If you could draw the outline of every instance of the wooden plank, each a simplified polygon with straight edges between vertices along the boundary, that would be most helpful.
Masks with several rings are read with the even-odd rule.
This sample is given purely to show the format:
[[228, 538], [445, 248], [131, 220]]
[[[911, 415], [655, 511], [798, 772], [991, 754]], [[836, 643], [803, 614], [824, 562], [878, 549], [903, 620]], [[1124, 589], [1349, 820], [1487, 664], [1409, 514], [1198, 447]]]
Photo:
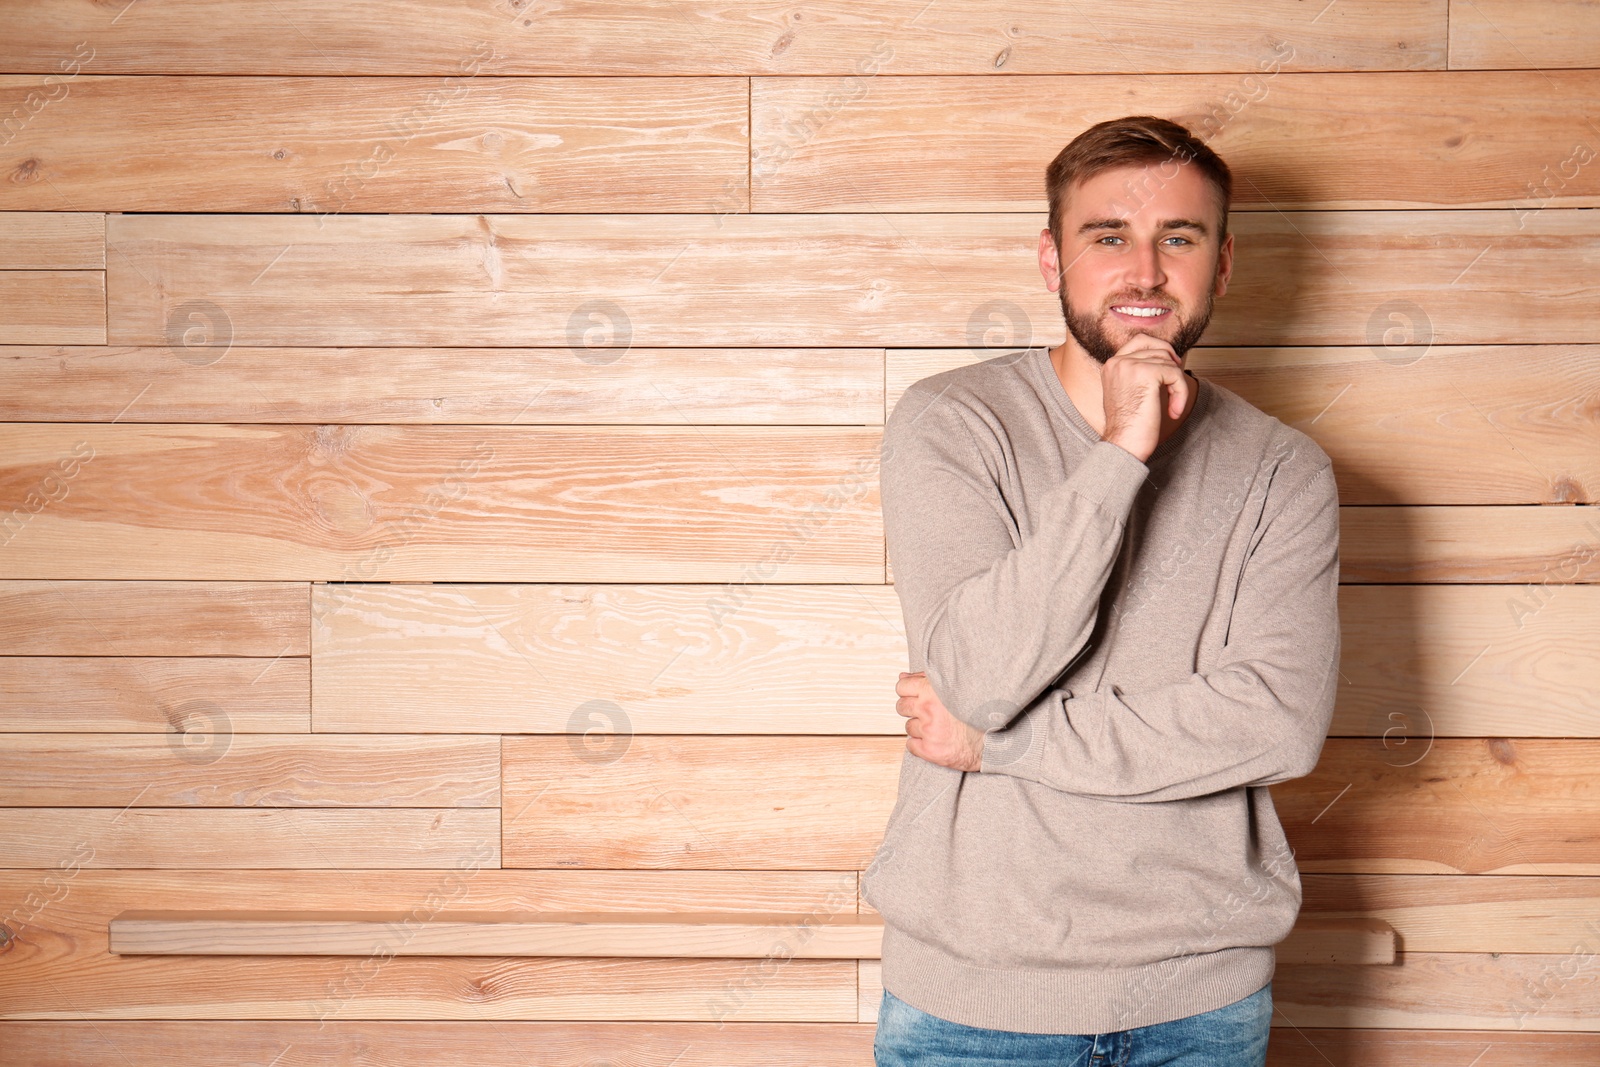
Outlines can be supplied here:
[[[122, 211], [397, 212], [703, 212], [748, 210], [748, 84], [739, 78], [505, 78], [480, 75], [482, 54], [475, 51], [472, 68], [448, 78], [119, 77], [88, 74], [76, 78], [45, 120], [24, 124], [0, 150], [0, 165], [7, 173], [32, 163], [33, 181], [6, 183], [0, 204], [12, 208]], [[23, 111], [28, 95], [48, 91], [38, 75], [0, 75], [0, 113]], [[492, 275], [498, 268], [491, 259], [476, 266]]]
[[212, 745], [234, 734], [304, 733], [310, 730], [310, 665], [307, 659], [99, 657], [95, 658], [0, 656], [0, 732], [98, 732], [173, 733], [187, 744]]
[[475, 854], [481, 863], [498, 864], [500, 810], [449, 808], [376, 809], [38, 808], [0, 808], [0, 866], [22, 869], [53, 868], [87, 848], [90, 856], [78, 865], [107, 868], [340, 869], [430, 868], [452, 866]]
[[350, 737], [223, 734], [191, 743], [184, 734], [36, 734], [0, 734], [0, 805], [28, 807], [316, 807], [478, 808], [499, 805], [500, 750], [497, 737]]
[[[882, 917], [851, 913], [776, 915], [563, 912], [437, 913], [425, 921], [409, 920], [401, 913], [126, 911], [110, 920], [109, 951], [125, 955], [367, 956], [382, 953], [439, 956], [496, 956], [758, 958], [777, 952], [785, 959], [872, 959], [881, 956]], [[1277, 947], [1278, 962], [1392, 965], [1396, 956], [1396, 931], [1382, 919], [1314, 917], [1302, 919]], [[399, 931], [406, 940], [396, 946]]]
[[[1026, 343], [1059, 343], [1065, 333], [1058, 297], [1044, 288], [1035, 257], [1043, 214], [870, 214], [861, 215], [423, 216], [117, 215], [108, 219], [111, 336], [115, 344], [164, 344], [174, 328], [199, 317], [239, 345], [424, 345], [568, 346], [582, 343], [583, 330], [607, 327], [640, 346], [982, 346], [997, 306], [1032, 324]], [[1378, 345], [1395, 340], [1398, 315], [1434, 344], [1579, 343], [1600, 341], [1600, 325], [1590, 313], [1600, 293], [1591, 280], [1600, 261], [1600, 219], [1591, 211], [1552, 208], [1519, 217], [1508, 211], [1239, 212], [1231, 220], [1241, 248], [1228, 295], [1218, 304], [1208, 337], [1219, 345]]]
[[[571, 733], [579, 747], [603, 746], [605, 732], [621, 743], [631, 733], [727, 733], [902, 734], [905, 720], [894, 712], [893, 683], [906, 654], [900, 607], [892, 590], [879, 586], [797, 587], [753, 583], [723, 586], [548, 585], [318, 586], [315, 592], [315, 730], [332, 732]], [[757, 708], [749, 700], [758, 689], [763, 695]]]
[[632, 424], [881, 424], [883, 416], [883, 352], [879, 349], [629, 348], [624, 354], [587, 348], [608, 339], [604, 317], [597, 316], [575, 334], [575, 345], [556, 349], [380, 348], [233, 348], [38, 346], [0, 347], [0, 421], [211, 423]]
[[507, 74], [867, 74], [880, 58], [895, 73], [956, 74], [1260, 70], [1262, 58], [1294, 46], [1286, 63], [1299, 69], [1442, 69], [1446, 55], [1446, 0], [1345, 0], [1327, 9], [1243, 2], [1200, 11], [1180, 0], [1150, 0], [1133, 8], [1110, 0], [1082, 0], [1065, 20], [1051, 4], [1012, 5], [1002, 12], [980, 0], [946, 0], [930, 7], [912, 7], [887, 0], [827, 0], [807, 6], [802, 15], [779, 2], [731, 5], [721, 0], [687, 0], [664, 7], [586, 0], [531, 11], [520, 2], [462, 7], [447, 0], [355, 0], [331, 7], [316, 0], [275, 0], [270, 10], [239, 4], [219, 13], [201, 0], [167, 0], [133, 17], [80, 0], [41, 0], [8, 17], [8, 39], [0, 49], [0, 69], [44, 73], [71, 71], [75, 55], [85, 69], [114, 73], [456, 74], [469, 56], [483, 55], [484, 70]]
[[81, 443], [91, 451], [65, 496], [33, 516], [6, 548], [3, 577], [46, 579], [569, 581], [882, 581], [882, 535], [875, 474], [881, 432], [843, 427], [318, 427], [0, 424], [0, 478], [30, 485]]
[[1369, 917], [1339, 918], [1323, 916], [1309, 916], [1298, 919], [1286, 938], [1275, 946], [1277, 962], [1287, 964], [1355, 965], [1394, 965], [1397, 961], [1397, 938], [1395, 929], [1383, 920]]
[[[876, 1010], [883, 991], [868, 984], [862, 996], [873, 996], [872, 1015], [859, 1023], [638, 1023], [367, 1021], [0, 1021], [0, 1038], [14, 1067], [207, 1067], [219, 1063], [264, 1063], [277, 1053], [276, 1067], [325, 1067], [330, 1064], [436, 1067], [440, 1064], [469, 1063], [482, 1067], [526, 1067], [529, 1049], [546, 1050], [544, 1062], [569, 1067], [592, 1062], [671, 1063], [673, 1067], [743, 1067], [754, 1062], [773, 1067], [873, 1067]], [[1267, 1067], [1463, 1067], [1490, 1050], [1506, 1063], [1577, 1065], [1600, 1060], [1600, 1033], [1330, 1028], [1299, 1028], [1275, 1017]]]
[[[1452, 69], [1527, 69], [1547, 71], [1558, 68], [1600, 68], [1600, 9], [1590, 0], [1539, 0], [1535, 4], [1517, 0], [1450, 0], [1448, 23], [1449, 29], [1448, 65]], [[1600, 147], [1589, 137], [1590, 146]]]
[[482, 855], [444, 871], [135, 871], [85, 870], [0, 872], [0, 901], [26, 901], [37, 891], [42, 905], [20, 930], [0, 971], [0, 1015], [9, 1018], [120, 1018], [483, 1019], [795, 1021], [853, 1021], [856, 965], [834, 961], [672, 960], [369, 958], [267, 958], [245, 961], [214, 957], [126, 958], [108, 953], [107, 930], [111, 918], [126, 909], [233, 908], [243, 900], [264, 908], [386, 909], [424, 918], [445, 908], [826, 911], [848, 908], [855, 893], [855, 872], [510, 872], [484, 868]]
[[1600, 1056], [1600, 1034], [1549, 1032], [1518, 1032], [1514, 1030], [1420, 1030], [1400, 1028], [1330, 1028], [1294, 1026], [1276, 1021], [1267, 1067], [1457, 1067], [1468, 1064], [1490, 1052], [1510, 1063], [1581, 1064]]
[[103, 269], [105, 264], [105, 220], [103, 214], [90, 212], [0, 212], [0, 270], [26, 270]]
[[1562, 958], [1542, 955], [1407, 952], [1403, 966], [1360, 968], [1287, 964], [1277, 970], [1273, 980], [1274, 1009], [1295, 1026], [1393, 1027], [1397, 1028], [1574, 1031], [1600, 1033], [1600, 1018], [1593, 1012], [1595, 982], [1591, 951], [1584, 946]]
[[[893, 802], [906, 740], [899, 738], [732, 737], [623, 735], [609, 744], [584, 749], [571, 737], [506, 737], [503, 742], [504, 866], [669, 869], [866, 868], [877, 848]], [[1600, 740], [1401, 738], [1330, 738], [1313, 775], [1273, 787], [1273, 798], [1301, 870], [1319, 872], [1557, 874], [1600, 874], [1600, 834], [1592, 772]]]
[[1345, 875], [1307, 874], [1302, 876], [1303, 898], [1301, 914], [1339, 918], [1366, 916], [1386, 921], [1402, 934], [1405, 952], [1492, 952], [1567, 954], [1600, 933], [1595, 924], [1600, 913], [1600, 878], [1567, 876], [1563, 877], [1414, 875]]
[[[470, 1063], [480, 1067], [528, 1067], [530, 1050], [538, 1050], [542, 1063], [570, 1067], [602, 1063], [670, 1064], [674, 1067], [743, 1067], [757, 1063], [770, 1067], [873, 1067], [875, 1027], [852, 1022], [736, 1023], [712, 1022], [308, 1021], [53, 1021], [45, 1022], [0, 1022], [0, 1039], [12, 1067], [211, 1067], [216, 1064], [273, 1063], [273, 1067], [327, 1067], [332, 1064], [395, 1067], [437, 1067], [441, 1064]], [[1530, 1035], [1506, 1035], [1514, 1049], [1533, 1049]], [[1566, 1040], [1575, 1052], [1580, 1035], [1547, 1035]], [[1417, 1067], [1445, 1067], [1445, 1060], [1430, 1061]], [[1373, 1059], [1368, 1063], [1398, 1064], [1402, 1061]]]
[[8, 656], [173, 656], [296, 657], [309, 655], [309, 587], [303, 584], [226, 581], [192, 582], [109, 582], [64, 580], [56, 581], [0, 581], [0, 646]]
[[[1312, 436], [1332, 457], [1344, 504], [1446, 503], [1453, 504], [1593, 502], [1600, 493], [1600, 422], [1574, 416], [1568, 405], [1552, 403], [1552, 398], [1600, 394], [1600, 348], [1574, 345], [1530, 345], [1525, 347], [1429, 345], [1392, 353], [1381, 345], [1350, 348], [1195, 348], [1185, 363], [1198, 376], [1235, 393], [1259, 409]], [[967, 348], [950, 350], [897, 350], [886, 353], [886, 411], [892, 411], [911, 384], [932, 374], [993, 359], [1009, 362], [1012, 353]], [[1495, 551], [1485, 538], [1480, 550], [1491, 557]]]
[[905, 738], [868, 737], [645, 736], [619, 733], [599, 744], [575, 737], [506, 737], [503, 741], [503, 866], [510, 867], [757, 869], [864, 869], [873, 857], [894, 801]]
[[1549, 737], [1594, 737], [1600, 730], [1594, 710], [1600, 703], [1600, 655], [1592, 636], [1600, 630], [1600, 586], [1529, 585], [1519, 586], [1345, 586], [1339, 596], [1343, 646], [1340, 685], [1331, 735], [1388, 738], [1393, 764], [1421, 757], [1419, 749], [1431, 736]]
[[[1340, 488], [1350, 502], [1408, 503], [1422, 498], [1431, 503], [1591, 503], [1600, 497], [1600, 422], [1573, 417], [1566, 404], [1551, 399], [1600, 394], [1600, 352], [1591, 347], [1539, 345], [1510, 350], [1496, 346], [1440, 346], [1391, 352], [1380, 345], [1337, 350], [1243, 351], [1215, 378], [1256, 406], [1315, 436], [1328, 452], [1346, 481], [1367, 483], [1364, 490]], [[1194, 361], [1196, 373], [1209, 376], [1210, 351]], [[1420, 490], [1424, 474], [1450, 488]], [[1467, 488], [1469, 478], [1483, 488]]]
[[0, 344], [104, 344], [106, 340], [106, 305], [105, 272], [97, 270], [0, 270]]
[[[752, 81], [752, 212], [837, 212], [1046, 211], [1045, 166], [1075, 134], [1101, 121], [1129, 114], [1165, 115], [1191, 129], [1226, 160], [1235, 177], [1234, 206], [1297, 209], [1516, 207], [1519, 217], [1548, 206], [1600, 206], [1600, 168], [1579, 168], [1538, 196], [1542, 163], [1554, 168], [1578, 142], [1594, 142], [1593, 101], [1600, 96], [1600, 70], [1394, 73], [1279, 73], [1276, 66], [1242, 79], [1237, 74], [996, 78], [881, 77], [848, 105], [828, 105], [837, 88], [816, 78], [759, 78]], [[1506, 109], [1483, 107], [1492, 98]], [[1153, 170], [1145, 181], [1162, 183]]]
[[366, 956], [393, 951], [395, 955], [656, 958], [761, 958], [778, 952], [786, 959], [854, 959], [879, 955], [883, 920], [850, 912], [821, 914], [529, 912], [442, 912], [408, 923], [405, 913], [346, 912], [184, 912], [126, 911], [113, 918], [109, 925], [110, 952], [128, 955]]
[[1600, 798], [1595, 789], [1594, 760], [1600, 757], [1600, 742], [1584, 739], [1412, 738], [1329, 740], [1313, 775], [1272, 788], [1275, 805], [1302, 872], [1422, 874], [1439, 873], [1540, 875], [1600, 873]]
[[1591, 508], [1563, 506], [1511, 507], [1440, 506], [1358, 507], [1341, 508], [1340, 581], [1346, 583], [1494, 583], [1524, 585], [1546, 597], [1569, 583], [1600, 583], [1600, 521]]

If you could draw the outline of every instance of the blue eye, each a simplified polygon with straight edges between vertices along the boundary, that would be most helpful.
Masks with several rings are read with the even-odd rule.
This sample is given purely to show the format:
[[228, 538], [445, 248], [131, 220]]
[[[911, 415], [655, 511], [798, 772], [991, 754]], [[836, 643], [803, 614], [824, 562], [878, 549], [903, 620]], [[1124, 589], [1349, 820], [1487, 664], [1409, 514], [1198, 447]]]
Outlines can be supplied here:
[[[1193, 244], [1189, 239], [1180, 235], [1173, 235], [1166, 240], [1175, 240], [1180, 241], [1186, 244]], [[1119, 237], [1114, 235], [1105, 235], [1097, 240], [1097, 244], [1108, 240], [1114, 240], [1118, 241], [1123, 240]]]

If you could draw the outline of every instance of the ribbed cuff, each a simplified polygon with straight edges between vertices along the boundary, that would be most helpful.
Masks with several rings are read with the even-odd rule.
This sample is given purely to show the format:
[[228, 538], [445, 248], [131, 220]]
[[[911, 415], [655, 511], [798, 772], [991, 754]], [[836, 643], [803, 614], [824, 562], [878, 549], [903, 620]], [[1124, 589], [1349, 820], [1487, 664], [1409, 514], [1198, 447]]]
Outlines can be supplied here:
[[1177, 957], [1145, 965], [1119, 968], [1091, 965], [1048, 970], [1009, 970], [971, 965], [886, 923], [882, 939], [882, 982], [885, 989], [914, 1007], [948, 1021], [981, 1028], [1045, 1034], [1104, 1034], [1167, 1022], [1227, 1006], [1255, 993], [1271, 981], [1276, 970], [1273, 946], [1243, 946]]
[[981, 744], [980, 773], [997, 773], [1036, 782], [1041, 781], [1040, 766], [1048, 744], [1048, 737], [1039, 736], [1050, 729], [1059, 710], [1058, 703], [1047, 709], [1028, 708], [1005, 728], [986, 732]]
[[1069, 476], [1076, 492], [1102, 509], [1120, 517], [1127, 515], [1151, 468], [1131, 453], [1113, 442], [1102, 440], [1091, 447], [1085, 457], [1073, 470]]

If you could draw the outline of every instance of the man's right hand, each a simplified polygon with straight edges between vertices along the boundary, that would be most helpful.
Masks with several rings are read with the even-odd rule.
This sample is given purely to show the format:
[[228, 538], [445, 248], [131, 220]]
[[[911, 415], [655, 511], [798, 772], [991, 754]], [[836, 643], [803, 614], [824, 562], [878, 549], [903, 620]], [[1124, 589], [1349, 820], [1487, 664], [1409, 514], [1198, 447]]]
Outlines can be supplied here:
[[1105, 424], [1101, 437], [1120, 446], [1143, 462], [1147, 461], [1163, 438], [1163, 411], [1175, 421], [1186, 409], [1193, 382], [1183, 371], [1172, 344], [1146, 333], [1137, 333], [1103, 364], [1102, 378]]

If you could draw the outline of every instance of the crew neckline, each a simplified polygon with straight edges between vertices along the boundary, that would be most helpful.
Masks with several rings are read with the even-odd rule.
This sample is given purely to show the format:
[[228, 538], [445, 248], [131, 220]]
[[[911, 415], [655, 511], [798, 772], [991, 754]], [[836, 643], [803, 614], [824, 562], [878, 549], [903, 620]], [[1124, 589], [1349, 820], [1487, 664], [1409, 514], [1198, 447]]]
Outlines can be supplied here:
[[[1040, 346], [1033, 349], [1035, 371], [1044, 378], [1046, 390], [1054, 397], [1057, 407], [1075, 429], [1091, 444], [1099, 443], [1102, 439], [1074, 404], [1057, 374], [1049, 356], [1049, 346]], [[1212, 391], [1210, 382], [1184, 369], [1196, 384], [1198, 392], [1189, 415], [1171, 436], [1159, 444], [1146, 462], [1147, 466], [1171, 454], [1190, 435], [1190, 429], [1209, 409]]]

